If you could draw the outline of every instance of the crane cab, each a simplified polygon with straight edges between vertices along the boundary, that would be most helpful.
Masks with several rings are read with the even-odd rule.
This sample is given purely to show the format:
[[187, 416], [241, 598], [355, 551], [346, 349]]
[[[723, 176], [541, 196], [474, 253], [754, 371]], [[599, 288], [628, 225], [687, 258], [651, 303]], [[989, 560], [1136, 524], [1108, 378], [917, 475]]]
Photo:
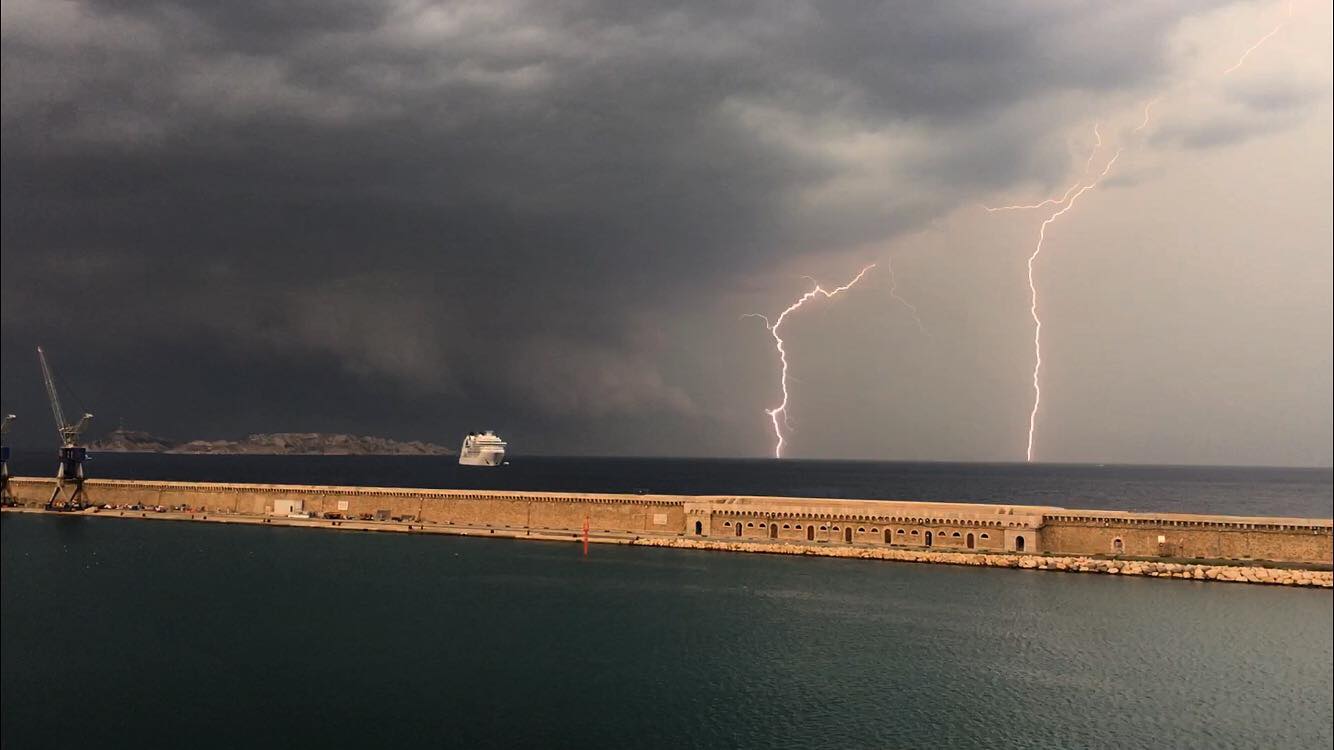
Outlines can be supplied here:
[[83, 465], [87, 458], [87, 448], [82, 446], [64, 446], [59, 449], [59, 456], [60, 462], [57, 477], [65, 479], [83, 479]]

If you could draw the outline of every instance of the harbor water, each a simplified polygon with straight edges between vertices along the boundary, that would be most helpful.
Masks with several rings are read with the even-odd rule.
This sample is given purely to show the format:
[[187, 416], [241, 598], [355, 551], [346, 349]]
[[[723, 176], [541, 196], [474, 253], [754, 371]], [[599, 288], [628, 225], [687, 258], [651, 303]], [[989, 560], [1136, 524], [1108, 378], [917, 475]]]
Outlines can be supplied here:
[[[595, 545], [586, 558], [577, 544], [9, 514], [3, 515], [2, 727], [4, 747], [579, 747], [1328, 748], [1331, 742], [1332, 597], [1329, 591], [1023, 571]], [[1264, 470], [1133, 469], [1097, 475], [1097, 467], [1064, 467], [1029, 476], [992, 466], [935, 493], [966, 493], [970, 482], [989, 497], [1071, 504], [1051, 495], [1063, 480], [1081, 498], [1139, 486], [1136, 503], [1170, 502], [1188, 511], [1235, 512], [1264, 497], [1276, 513], [1317, 516], [1329, 502], [1328, 472], [1286, 473], [1266, 483]], [[198, 475], [166, 478], [383, 484], [393, 470], [422, 460], [143, 457], [194, 464]], [[935, 465], [916, 465], [899, 477], [858, 464], [840, 486], [837, 471], [793, 463], [784, 468], [798, 494], [849, 485], [912, 488]], [[660, 464], [646, 478], [657, 492], [697, 485]], [[614, 472], [593, 462], [563, 470], [568, 482], [603, 482]], [[1230, 485], [1234, 509], [1206, 496]], [[530, 481], [518, 471], [475, 481]], [[741, 488], [753, 480], [735, 474], [718, 482]], [[337, 473], [360, 462], [362, 476]], [[425, 470], [411, 484], [433, 486]]]
[[[511, 457], [503, 467], [460, 466], [452, 456], [276, 456], [95, 453], [88, 464], [89, 477], [189, 481], [394, 486], [427, 488], [710, 495], [741, 495], [1047, 505], [1092, 509], [1327, 518], [1334, 516], [1334, 471], [1328, 468], [1288, 468], [1031, 464], [743, 459]], [[16, 451], [10, 467], [14, 475], [49, 476], [55, 472], [53, 452]]]

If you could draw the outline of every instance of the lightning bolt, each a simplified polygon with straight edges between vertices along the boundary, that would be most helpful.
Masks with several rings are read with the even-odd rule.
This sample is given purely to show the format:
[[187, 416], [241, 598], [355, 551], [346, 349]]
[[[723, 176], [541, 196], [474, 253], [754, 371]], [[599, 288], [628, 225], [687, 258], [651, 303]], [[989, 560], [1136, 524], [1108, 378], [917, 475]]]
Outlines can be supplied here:
[[1038, 309], [1038, 294], [1034, 270], [1035, 264], [1042, 252], [1045, 241], [1047, 229], [1058, 219], [1072, 209], [1080, 197], [1097, 186], [1100, 181], [1108, 174], [1121, 154], [1121, 149], [1118, 149], [1107, 163], [1102, 171], [1092, 180], [1078, 187], [1060, 209], [1051, 214], [1040, 226], [1038, 240], [1034, 250], [1027, 260], [1027, 273], [1030, 290], [1030, 311], [1034, 324], [1034, 343], [1035, 361], [1032, 378], [1034, 397], [1029, 423], [1026, 458], [1030, 463], [1033, 459], [1033, 452], [1036, 421], [1041, 402], [1040, 374], [1042, 365], [1041, 348], [1041, 338], [1042, 322]]
[[1143, 109], [1143, 118], [1139, 125], [1134, 128], [1131, 132], [1140, 132], [1146, 128], [1150, 121], [1152, 107], [1162, 100], [1163, 96], [1158, 96], [1146, 102]]
[[1231, 66], [1223, 71], [1222, 75], [1226, 76], [1241, 68], [1249, 56], [1263, 45], [1285, 27], [1293, 15], [1294, 7], [1294, 2], [1289, 2], [1287, 6], [1287, 12], [1286, 17], [1279, 22], [1272, 30], [1263, 36], [1243, 52], [1239, 59]]
[[[1080, 186], [1081, 182], [1076, 182], [1060, 198], [1049, 198], [1034, 204], [1022, 204], [994, 207], [982, 205], [983, 209], [990, 213], [1019, 210], [1029, 210], [1041, 208], [1051, 205], [1062, 205], [1066, 203]], [[1102, 145], [1102, 138], [1098, 124], [1095, 122], [1093, 129], [1095, 143], [1086, 161], [1084, 175], [1088, 174], [1095, 157]], [[1147, 121], [1147, 109], [1146, 111], [1146, 123]]]
[[[1053, 204], [1061, 206], [1045, 220], [1040, 227], [1038, 241], [1033, 252], [1027, 260], [1027, 273], [1030, 290], [1030, 312], [1034, 325], [1033, 405], [1030, 414], [1027, 441], [1026, 460], [1031, 462], [1033, 457], [1036, 423], [1041, 403], [1040, 377], [1042, 364], [1041, 349], [1042, 322], [1038, 309], [1038, 297], [1034, 268], [1043, 248], [1048, 227], [1071, 209], [1082, 195], [1095, 187], [1110, 171], [1122, 152], [1119, 148], [1098, 176], [1083, 185], [1075, 183], [1059, 201], [1048, 200], [1041, 203], [1027, 206], [1013, 206], [987, 210], [1008, 210], [1040, 207]], [[1287, 6], [1287, 15], [1275, 27], [1244, 51], [1236, 62], [1221, 74], [1225, 76], [1241, 68], [1249, 56], [1285, 27], [1292, 17], [1295, 3], [1290, 1]], [[1158, 96], [1145, 103], [1141, 122], [1130, 132], [1140, 132], [1150, 124], [1152, 108], [1164, 97]], [[1102, 140], [1095, 124], [1096, 144], [1086, 163], [1086, 175]]]
[[832, 298], [852, 288], [871, 270], [877, 266], [873, 263], [865, 267], [847, 283], [831, 290], [826, 290], [818, 283], [783, 311], [771, 322], [766, 315], [751, 313], [742, 317], [755, 317], [763, 320], [775, 343], [781, 365], [780, 380], [782, 399], [778, 406], [765, 410], [771, 420], [776, 440], [774, 454], [775, 458], [781, 458], [785, 442], [779, 419], [790, 428], [787, 412], [790, 401], [788, 382], [789, 364], [784, 340], [780, 333], [780, 328], [789, 316], [798, 310], [807, 302], [817, 297]]
[[[995, 207], [982, 206], [987, 212], [1036, 209], [1054, 205], [1059, 207], [1042, 222], [1035, 247], [1027, 260], [1027, 275], [1030, 292], [1030, 312], [1034, 327], [1034, 365], [1032, 377], [1033, 399], [1028, 428], [1026, 458], [1030, 463], [1033, 459], [1036, 423], [1041, 404], [1041, 386], [1040, 379], [1042, 363], [1041, 339], [1042, 321], [1039, 311], [1038, 292], [1035, 277], [1035, 267], [1044, 247], [1047, 229], [1062, 216], [1071, 210], [1082, 195], [1095, 188], [1110, 171], [1122, 153], [1119, 147], [1099, 174], [1091, 180], [1075, 182], [1060, 198], [1051, 198], [1032, 204]], [[1241, 68], [1252, 54], [1285, 27], [1293, 16], [1295, 1], [1290, 0], [1287, 5], [1287, 14], [1278, 24], [1244, 51], [1234, 64], [1221, 73], [1224, 77]], [[1141, 122], [1130, 131], [1136, 133], [1143, 131], [1150, 123], [1153, 109], [1164, 97], [1160, 94], [1144, 103]], [[1095, 144], [1086, 162], [1084, 174], [1086, 177], [1103, 142], [1096, 123], [1094, 127]]]
[[1090, 153], [1086, 161], [1086, 165], [1083, 174], [1087, 175], [1092, 165], [1094, 158], [1098, 152], [1102, 145], [1102, 137], [1100, 132], [1099, 125], [1095, 122], [1093, 129], [1095, 140], [1095, 144]]
[[[1034, 328], [1034, 364], [1032, 376], [1033, 400], [1029, 418], [1026, 453], [1027, 462], [1033, 460], [1036, 424], [1041, 405], [1042, 319], [1039, 313], [1039, 298], [1035, 275], [1035, 267], [1043, 251], [1049, 227], [1072, 209], [1083, 195], [1096, 188], [1111, 171], [1123, 152], [1122, 147], [1116, 150], [1100, 172], [1090, 180], [1086, 180], [1103, 142], [1099, 126], [1096, 122], [1093, 129], [1095, 143], [1086, 161], [1082, 176], [1059, 197], [1049, 198], [1033, 204], [1020, 204], [996, 207], [982, 206], [987, 212], [1031, 210], [1052, 206], [1058, 207], [1040, 225], [1036, 244], [1026, 263], [1030, 297], [1030, 312]], [[812, 278], [814, 287], [800, 297], [773, 320], [762, 314], [748, 314], [742, 317], [760, 317], [773, 338], [781, 362], [780, 379], [782, 399], [778, 406], [765, 410], [771, 421], [775, 437], [774, 458], [781, 458], [784, 445], [783, 424], [791, 431], [788, 409], [790, 402], [788, 383], [789, 365], [785, 343], [779, 331], [786, 318], [815, 297], [832, 298], [856, 285], [876, 264], [865, 266], [849, 283], [828, 291]], [[1289, 1], [1285, 18], [1243, 52], [1234, 64], [1221, 73], [1226, 76], [1240, 69], [1251, 55], [1284, 28], [1293, 16], [1295, 2]], [[929, 336], [914, 306], [897, 293], [896, 283], [891, 263], [885, 260], [890, 279], [890, 296], [909, 309], [920, 331]], [[1130, 132], [1139, 133], [1150, 124], [1153, 108], [1164, 98], [1160, 95], [1144, 103], [1141, 122]]]
[[917, 307], [897, 293], [897, 286], [896, 277], [890, 260], [886, 259], [885, 263], [890, 285], [889, 290], [890, 297], [898, 302], [908, 309], [914, 322], [922, 335], [930, 337], [919, 316]]

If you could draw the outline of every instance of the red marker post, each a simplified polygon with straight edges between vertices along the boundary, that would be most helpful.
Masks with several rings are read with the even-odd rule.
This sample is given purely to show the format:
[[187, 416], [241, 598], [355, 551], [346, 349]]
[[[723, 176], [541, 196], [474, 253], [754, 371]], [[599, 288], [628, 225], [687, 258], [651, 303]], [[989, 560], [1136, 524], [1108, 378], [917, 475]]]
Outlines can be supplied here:
[[585, 557], [588, 555], [589, 537], [589, 531], [590, 525], [589, 518], [586, 516], [583, 523], [583, 553]]

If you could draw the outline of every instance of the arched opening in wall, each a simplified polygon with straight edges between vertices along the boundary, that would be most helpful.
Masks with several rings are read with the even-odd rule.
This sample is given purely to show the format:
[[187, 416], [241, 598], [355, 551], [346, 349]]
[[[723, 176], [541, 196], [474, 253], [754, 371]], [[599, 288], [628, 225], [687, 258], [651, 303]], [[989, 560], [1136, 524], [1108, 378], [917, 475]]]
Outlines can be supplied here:
[[887, 544], [893, 544], [893, 535], [892, 530], [888, 528], [884, 530], [884, 542]]
[[694, 524], [694, 533], [698, 536], [702, 535], [702, 522], [697, 520]]
[[739, 537], [743, 535], [743, 528], [741, 524], [737, 523], [735, 527], [735, 535]]
[[967, 549], [975, 549], [975, 539], [974, 534], [970, 532], [966, 537], [966, 545]]
[[1113, 554], [1118, 555], [1122, 554], [1124, 551], [1124, 547], [1123, 540], [1119, 537], [1112, 540], [1112, 550]]
[[1021, 552], [1025, 551], [1026, 542], [1025, 538], [1021, 535], [1015, 537], [1015, 549], [1017, 552]]
[[806, 528], [806, 538], [809, 542], [814, 540], [815, 527], [812, 525], [808, 525]]
[[778, 528], [777, 524], [770, 524], [768, 537], [775, 540], [778, 536]]
[[926, 531], [924, 537], [924, 544], [928, 547], [932, 546], [933, 542], [933, 533], [930, 531]]
[[850, 526], [844, 528], [844, 543], [852, 543], [853, 539], [853, 530]]

